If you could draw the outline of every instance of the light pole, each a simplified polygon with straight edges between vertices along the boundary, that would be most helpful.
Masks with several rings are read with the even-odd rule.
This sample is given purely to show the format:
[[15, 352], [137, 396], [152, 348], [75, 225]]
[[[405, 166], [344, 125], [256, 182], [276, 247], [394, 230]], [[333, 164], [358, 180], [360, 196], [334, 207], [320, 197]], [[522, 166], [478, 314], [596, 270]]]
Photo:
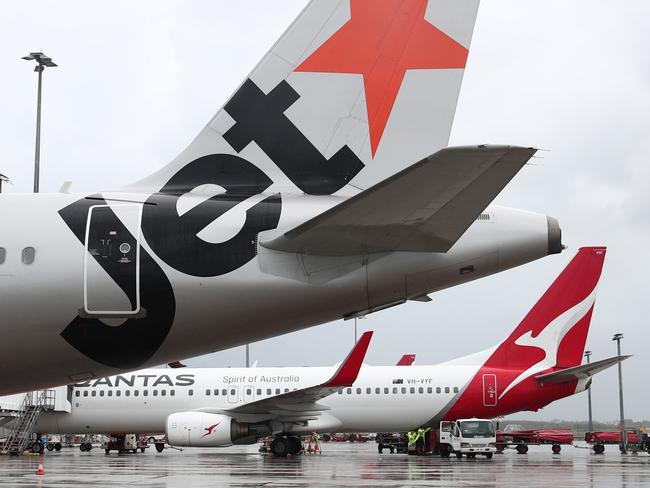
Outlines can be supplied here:
[[[587, 390], [588, 394], [588, 426], [589, 432], [593, 432], [592, 406], [591, 389], [591, 383]], [[590, 357], [592, 354], [592, 352], [588, 350], [584, 352], [584, 356], [588, 365], [590, 362]]]
[[39, 193], [40, 169], [40, 144], [41, 122], [42, 79], [42, 75], [45, 67], [56, 67], [57, 65], [53, 62], [51, 58], [45, 55], [41, 52], [35, 52], [21, 58], [29, 61], [34, 60], [38, 63], [34, 69], [38, 74], [37, 110], [36, 131], [35, 153], [34, 174], [34, 193]]
[[[619, 393], [620, 417], [620, 423], [621, 447], [621, 452], [625, 454], [627, 451], [627, 441], [625, 432], [624, 415], [623, 389], [622, 374], [622, 366], [620, 360], [618, 363]], [[613, 336], [612, 340], [617, 343], [617, 354], [620, 358], [621, 354], [621, 346], [620, 342], [624, 336], [622, 333], [617, 333]]]

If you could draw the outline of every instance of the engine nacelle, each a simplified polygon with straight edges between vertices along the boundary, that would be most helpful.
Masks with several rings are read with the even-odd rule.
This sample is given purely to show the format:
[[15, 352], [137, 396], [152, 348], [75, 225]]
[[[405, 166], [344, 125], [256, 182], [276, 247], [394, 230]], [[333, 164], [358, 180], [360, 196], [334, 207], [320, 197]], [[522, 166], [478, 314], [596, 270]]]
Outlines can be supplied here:
[[166, 421], [166, 434], [168, 443], [173, 446], [194, 447], [225, 447], [233, 444], [240, 440], [247, 440], [252, 437], [252, 443], [256, 440], [256, 429], [250, 429], [248, 424], [238, 422], [231, 417], [226, 415], [191, 411], [176, 413], [169, 415]]

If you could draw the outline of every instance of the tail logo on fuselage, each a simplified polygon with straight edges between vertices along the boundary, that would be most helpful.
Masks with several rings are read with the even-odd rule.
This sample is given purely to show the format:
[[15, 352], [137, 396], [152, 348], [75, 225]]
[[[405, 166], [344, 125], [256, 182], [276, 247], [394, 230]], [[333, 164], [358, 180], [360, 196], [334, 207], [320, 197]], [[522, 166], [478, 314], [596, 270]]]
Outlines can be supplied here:
[[544, 358], [524, 371], [507, 386], [498, 398], [501, 399], [507, 392], [526, 379], [536, 374], [555, 366], [557, 362], [557, 355], [559, 347], [567, 333], [578, 323], [582, 320], [593, 306], [595, 301], [596, 293], [596, 288], [583, 300], [557, 317], [551, 322], [534, 338], [531, 330], [527, 331], [514, 341], [515, 345], [541, 349], [544, 353]]
[[352, 73], [363, 75], [372, 155], [375, 155], [403, 82], [407, 70], [418, 69], [438, 69], [465, 68], [469, 50], [430, 23], [424, 18], [429, 0], [350, 0], [351, 19], [294, 70], [298, 72]]

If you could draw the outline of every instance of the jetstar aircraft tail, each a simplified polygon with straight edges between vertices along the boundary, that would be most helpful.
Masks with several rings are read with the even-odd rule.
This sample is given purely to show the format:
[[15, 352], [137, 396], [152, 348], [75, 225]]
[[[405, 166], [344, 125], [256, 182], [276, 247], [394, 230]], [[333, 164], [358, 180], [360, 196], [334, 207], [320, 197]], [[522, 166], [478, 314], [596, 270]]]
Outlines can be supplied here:
[[356, 189], [366, 189], [447, 146], [478, 8], [478, 0], [313, 0], [309, 4], [221, 109], [188, 147], [165, 168], [128, 188], [143, 192], [182, 193], [201, 185], [217, 185], [238, 196], [249, 193], [255, 194], [280, 188], [318, 195], [332, 195], [351, 183]]
[[447, 414], [448, 419], [462, 414], [487, 415], [496, 407], [501, 412], [538, 409], [554, 400], [588, 388], [592, 375], [626, 358], [625, 356], [607, 359], [590, 365], [580, 366], [584, 351], [595, 301], [596, 292], [606, 253], [606, 247], [583, 247], [548, 289], [508, 338], [494, 349], [458, 360], [459, 363], [485, 361], [454, 403]]

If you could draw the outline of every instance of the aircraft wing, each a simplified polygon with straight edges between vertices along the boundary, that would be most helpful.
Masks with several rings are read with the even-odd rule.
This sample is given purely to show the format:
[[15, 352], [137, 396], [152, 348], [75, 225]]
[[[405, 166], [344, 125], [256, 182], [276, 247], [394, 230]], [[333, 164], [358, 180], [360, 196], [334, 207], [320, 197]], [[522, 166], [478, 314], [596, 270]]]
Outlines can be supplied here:
[[582, 379], [586, 379], [630, 357], [629, 355], [622, 355], [574, 367], [564, 369], [557, 371], [535, 376], [536, 380], [546, 383], [563, 383], [570, 382]]
[[512, 146], [481, 145], [447, 148], [437, 152], [276, 238], [260, 243], [265, 247], [279, 251], [320, 255], [353, 255], [380, 252], [402, 251], [447, 252], [505, 186], [535, 153], [537, 149]]
[[220, 413], [244, 420], [249, 416], [252, 416], [288, 422], [312, 420], [319, 416], [323, 411], [329, 410], [329, 407], [316, 403], [321, 399], [326, 397], [343, 388], [352, 386], [357, 377], [369, 345], [373, 332], [365, 332], [331, 378], [321, 384], [291, 391], [286, 393], [262, 399], [229, 409], [202, 408], [197, 411], [212, 413]]

